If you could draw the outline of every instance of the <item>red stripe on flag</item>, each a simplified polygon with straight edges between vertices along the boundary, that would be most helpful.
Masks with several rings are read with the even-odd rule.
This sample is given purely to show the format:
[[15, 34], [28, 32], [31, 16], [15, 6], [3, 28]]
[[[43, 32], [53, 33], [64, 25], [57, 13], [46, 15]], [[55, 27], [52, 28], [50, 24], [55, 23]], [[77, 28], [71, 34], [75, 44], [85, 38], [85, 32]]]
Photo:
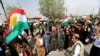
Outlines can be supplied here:
[[10, 31], [9, 29], [5, 29], [4, 34], [3, 32], [3, 37], [6, 37]]
[[14, 14], [18, 13], [24, 15], [25, 15], [25, 14], [24, 10], [20, 9], [17, 9], [13, 10], [10, 14], [9, 12], [8, 19], [8, 24], [10, 24], [10, 17]]
[[90, 18], [88, 17], [86, 17], [85, 21], [86, 19], [86, 22], [90, 21]]

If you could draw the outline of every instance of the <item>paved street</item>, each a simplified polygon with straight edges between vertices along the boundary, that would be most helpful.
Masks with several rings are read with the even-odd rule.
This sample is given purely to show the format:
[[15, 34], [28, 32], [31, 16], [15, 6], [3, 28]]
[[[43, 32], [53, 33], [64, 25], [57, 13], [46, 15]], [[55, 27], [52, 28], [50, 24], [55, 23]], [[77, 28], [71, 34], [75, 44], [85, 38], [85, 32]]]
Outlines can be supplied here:
[[51, 54], [47, 55], [48, 56], [65, 56], [65, 50], [61, 51], [57, 51], [59, 50], [55, 51], [52, 51]]
[[[56, 50], [58, 51], [52, 51], [51, 54], [47, 55], [48, 56], [65, 56], [66, 51], [64, 50], [65, 51], [60, 51]], [[90, 50], [92, 46], [92, 44], [88, 44], [90, 45], [85, 45], [85, 56], [89, 56]]]

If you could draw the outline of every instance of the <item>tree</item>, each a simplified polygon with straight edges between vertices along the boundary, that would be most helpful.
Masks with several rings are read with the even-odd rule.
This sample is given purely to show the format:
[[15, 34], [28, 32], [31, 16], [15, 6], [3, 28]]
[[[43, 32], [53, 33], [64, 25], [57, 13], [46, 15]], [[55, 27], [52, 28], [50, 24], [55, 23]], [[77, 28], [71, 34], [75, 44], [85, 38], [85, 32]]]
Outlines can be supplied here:
[[14, 6], [10, 6], [8, 5], [6, 9], [7, 14], [8, 14], [13, 10], [18, 8], [20, 7]]
[[63, 7], [64, 3], [64, 0], [39, 0], [40, 8], [40, 13], [45, 16], [51, 19], [58, 19], [56, 18], [60, 19], [64, 17], [64, 5]]

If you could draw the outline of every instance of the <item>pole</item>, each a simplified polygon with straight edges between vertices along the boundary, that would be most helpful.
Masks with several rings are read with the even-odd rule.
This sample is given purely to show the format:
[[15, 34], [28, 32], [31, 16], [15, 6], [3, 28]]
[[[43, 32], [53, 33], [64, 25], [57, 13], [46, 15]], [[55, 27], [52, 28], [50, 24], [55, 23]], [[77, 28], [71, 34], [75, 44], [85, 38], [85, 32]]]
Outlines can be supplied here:
[[7, 20], [7, 15], [5, 9], [4, 8], [4, 4], [3, 6], [2, 0], [0, 0], [1, 5], [5, 15], [5, 16]]
[[18, 3], [17, 3], [19, 7], [20, 9], [21, 7], [22, 6]]

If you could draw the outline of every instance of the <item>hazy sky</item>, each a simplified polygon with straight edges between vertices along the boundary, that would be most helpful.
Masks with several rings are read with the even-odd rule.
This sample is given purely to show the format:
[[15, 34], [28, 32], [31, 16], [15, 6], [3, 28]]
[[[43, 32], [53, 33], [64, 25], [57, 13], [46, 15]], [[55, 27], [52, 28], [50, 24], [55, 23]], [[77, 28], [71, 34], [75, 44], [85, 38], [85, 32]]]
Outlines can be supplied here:
[[[100, 0], [65, 0], [65, 4], [64, 7], [67, 7], [68, 13], [69, 14], [73, 14], [76, 15], [74, 14], [81, 15], [86, 15], [91, 13], [97, 13], [98, 12], [98, 8], [100, 4]], [[20, 4], [21, 8], [23, 8], [26, 12], [27, 16], [32, 17], [36, 16], [40, 16], [41, 15], [39, 11], [39, 7], [38, 0], [2, 0], [4, 4], [5, 9], [7, 6], [8, 5], [17, 5], [18, 7]], [[0, 7], [0, 14], [1, 12], [0, 18], [0, 22], [3, 18], [3, 21], [5, 17], [1, 6]], [[95, 12], [93, 12], [93, 11], [94, 11]], [[19, 5], [18, 5], [18, 4], [19, 4]]]
[[[65, 6], [67, 6], [68, 12], [69, 14], [73, 14], [76, 15], [74, 14], [81, 15], [93, 13], [96, 13], [98, 12], [98, 8], [100, 5], [100, 0], [65, 0]], [[93, 11], [94, 11], [95, 12], [93, 12]]]

